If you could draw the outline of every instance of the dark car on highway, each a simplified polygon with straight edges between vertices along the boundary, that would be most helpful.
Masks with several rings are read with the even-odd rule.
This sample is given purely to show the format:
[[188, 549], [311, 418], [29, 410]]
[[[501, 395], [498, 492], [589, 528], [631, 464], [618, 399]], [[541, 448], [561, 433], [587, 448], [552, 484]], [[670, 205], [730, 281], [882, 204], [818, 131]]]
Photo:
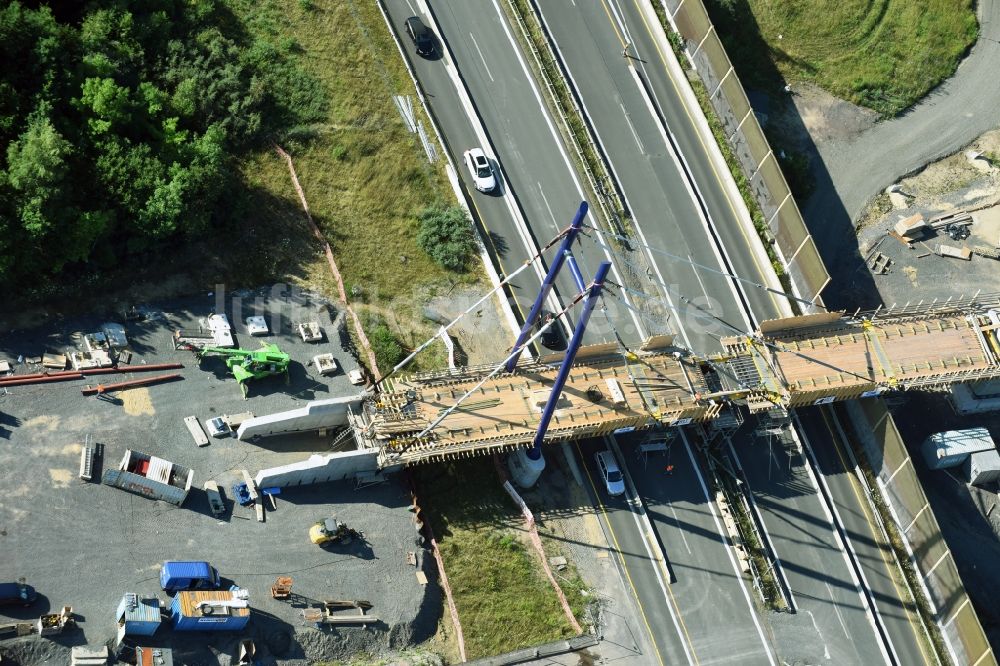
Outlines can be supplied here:
[[435, 52], [435, 40], [432, 32], [422, 21], [418, 16], [413, 16], [405, 20], [405, 30], [414, 43], [417, 53], [423, 56], [432, 56]]
[[[556, 321], [540, 336], [539, 340], [543, 346], [551, 350], [560, 351], [566, 349], [567, 343], [563, 335], [560, 322]], [[553, 315], [550, 311], [542, 309], [539, 314], [535, 324], [535, 328], [536, 332], [542, 329], [547, 322]]]
[[35, 602], [37, 595], [35, 588], [33, 586], [18, 582], [12, 583], [0, 583], [0, 605], [17, 605], [28, 606]]

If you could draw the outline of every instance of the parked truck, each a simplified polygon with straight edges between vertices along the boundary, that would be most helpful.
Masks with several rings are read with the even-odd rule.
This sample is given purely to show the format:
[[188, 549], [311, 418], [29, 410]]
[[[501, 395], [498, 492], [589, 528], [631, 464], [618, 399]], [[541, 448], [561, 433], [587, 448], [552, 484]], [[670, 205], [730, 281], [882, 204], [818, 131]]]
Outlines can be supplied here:
[[184, 590], [214, 590], [220, 587], [220, 577], [218, 571], [206, 561], [167, 561], [162, 564], [160, 575], [160, 583], [163, 590], [170, 592]]

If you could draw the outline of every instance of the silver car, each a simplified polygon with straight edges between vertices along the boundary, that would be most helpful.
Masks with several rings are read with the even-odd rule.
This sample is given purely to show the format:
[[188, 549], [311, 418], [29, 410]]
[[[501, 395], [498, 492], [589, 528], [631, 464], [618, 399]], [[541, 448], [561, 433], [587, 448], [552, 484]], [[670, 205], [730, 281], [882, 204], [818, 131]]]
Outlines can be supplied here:
[[613, 453], [609, 450], [596, 452], [595, 457], [601, 479], [605, 486], [609, 495], [613, 496], [622, 495], [625, 491], [625, 487], [622, 473], [615, 458]]
[[490, 161], [481, 148], [472, 148], [464, 153], [465, 162], [472, 178], [476, 189], [484, 193], [493, 191], [496, 187], [497, 182]]

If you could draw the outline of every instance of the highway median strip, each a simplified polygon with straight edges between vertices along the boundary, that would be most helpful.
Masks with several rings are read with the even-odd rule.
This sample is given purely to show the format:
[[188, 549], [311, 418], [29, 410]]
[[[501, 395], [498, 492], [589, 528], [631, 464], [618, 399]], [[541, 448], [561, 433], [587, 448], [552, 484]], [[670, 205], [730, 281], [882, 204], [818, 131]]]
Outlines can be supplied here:
[[577, 166], [581, 168], [605, 218], [614, 232], [621, 235], [631, 235], [631, 215], [610, 175], [591, 128], [584, 118], [577, 101], [567, 82], [565, 74], [554, 56], [550, 41], [539, 19], [535, 5], [531, 0], [506, 0], [510, 14], [519, 28], [519, 39], [532, 55], [532, 68], [544, 84], [548, 103], [556, 108], [561, 133], [572, 146]]

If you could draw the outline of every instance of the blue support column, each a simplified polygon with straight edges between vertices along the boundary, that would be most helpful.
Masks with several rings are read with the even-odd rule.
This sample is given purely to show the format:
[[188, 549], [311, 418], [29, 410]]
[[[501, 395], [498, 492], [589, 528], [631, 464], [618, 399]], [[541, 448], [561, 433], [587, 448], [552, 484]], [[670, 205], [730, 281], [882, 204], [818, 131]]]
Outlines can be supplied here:
[[557, 275], [570, 248], [580, 230], [583, 220], [589, 209], [587, 202], [583, 200], [560, 247], [544, 279], [539, 293], [518, 336], [514, 348], [515, 352], [508, 361], [505, 370], [507, 372], [513, 372], [526, 340], [530, 337], [535, 323], [544, 302], [551, 290]]
[[568, 251], [567, 254], [566, 261], [578, 289], [580, 293], [586, 291], [587, 287], [579, 267], [572, 253]]
[[599, 266], [584, 302], [583, 310], [577, 324], [547, 401], [543, 410], [532, 448], [527, 451], [527, 457], [537, 461], [541, 456], [541, 444], [557, 405], [558, 401], [571, 369], [577, 352], [580, 348], [587, 324], [595, 306], [612, 263], [604, 260]]

